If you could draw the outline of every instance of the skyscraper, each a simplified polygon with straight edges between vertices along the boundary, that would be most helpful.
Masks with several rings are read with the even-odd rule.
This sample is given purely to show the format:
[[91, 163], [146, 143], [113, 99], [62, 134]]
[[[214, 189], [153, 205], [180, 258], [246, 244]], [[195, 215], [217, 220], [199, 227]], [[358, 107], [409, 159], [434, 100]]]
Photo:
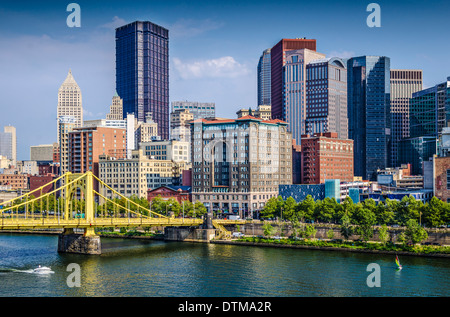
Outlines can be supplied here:
[[287, 120], [283, 116], [283, 66], [285, 65], [286, 57], [286, 52], [291, 50], [308, 49], [316, 52], [316, 40], [302, 38], [304, 39], [283, 39], [274, 46], [271, 50], [271, 96], [272, 114], [272, 118], [276, 119]]
[[346, 64], [342, 59], [336, 58], [326, 58], [328, 59], [315, 60], [309, 63], [306, 67], [306, 118], [305, 125], [306, 133], [311, 135], [317, 133], [336, 132], [339, 139], [348, 139], [348, 133], [347, 96], [347, 75]]
[[[80, 88], [74, 78], [70, 69], [69, 72], [65, 80], [59, 89], [58, 94], [57, 118], [69, 116], [74, 117], [76, 121], [75, 123], [75, 127], [81, 127], [83, 124], [83, 115], [82, 100], [82, 96]], [[57, 122], [57, 139], [59, 144], [59, 122]]]
[[257, 69], [258, 81], [257, 85], [258, 93], [258, 105], [271, 105], [271, 49], [266, 49], [261, 56], [258, 65]]
[[390, 71], [391, 77], [391, 121], [392, 127], [391, 131], [392, 137], [392, 141], [390, 163], [390, 167], [399, 167], [398, 154], [398, 143], [405, 138], [409, 138], [409, 122], [410, 100], [414, 93], [422, 90], [422, 70], [400, 70], [396, 69]]
[[377, 169], [385, 169], [388, 165], [391, 133], [390, 106], [390, 58], [378, 56], [362, 56], [352, 58], [347, 61], [348, 110], [349, 126], [349, 138], [354, 140], [354, 170], [355, 176], [360, 176], [366, 179], [375, 180], [376, 178]]
[[[307, 80], [306, 71], [307, 64], [314, 60], [324, 59], [326, 55], [307, 49], [299, 49], [286, 52], [285, 65], [283, 68], [283, 78], [282, 119], [288, 123], [288, 131], [292, 133], [292, 136], [300, 145], [301, 135], [305, 134], [306, 106], [306, 84]], [[274, 110], [272, 106], [272, 118], [274, 118]]]
[[145, 121], [147, 113], [151, 112], [154, 120], [158, 125], [158, 132], [162, 139], [169, 139], [169, 30], [148, 21], [146, 22], [137, 21], [130, 24], [120, 27], [116, 29], [116, 90], [118, 94], [123, 100], [123, 115], [124, 119], [129, 113], [133, 113], [139, 122]]
[[4, 132], [0, 132], [0, 155], [5, 157], [10, 161], [13, 166], [16, 166], [17, 160], [17, 147], [16, 128], [12, 126], [5, 126], [4, 128]]
[[112, 104], [110, 107], [110, 113], [106, 115], [106, 119], [109, 120], [123, 120], [123, 100], [118, 96], [117, 92], [116, 92], [112, 99]]
[[189, 112], [193, 114], [194, 120], [204, 118], [214, 118], [216, 114], [215, 111], [215, 103], [207, 102], [199, 102], [179, 101], [176, 101], [172, 102], [172, 112], [176, 111], [180, 109], [185, 109], [189, 111]]

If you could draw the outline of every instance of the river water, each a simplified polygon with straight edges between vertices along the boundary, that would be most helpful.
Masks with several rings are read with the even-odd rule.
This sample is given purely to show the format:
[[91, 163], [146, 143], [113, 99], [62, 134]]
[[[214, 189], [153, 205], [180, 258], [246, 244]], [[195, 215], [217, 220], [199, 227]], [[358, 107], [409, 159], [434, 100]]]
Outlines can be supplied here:
[[[80, 297], [90, 296], [163, 297], [291, 297], [310, 296], [344, 297], [450, 296], [450, 260], [446, 258], [435, 258], [404, 256], [400, 259], [404, 268], [400, 271], [396, 270], [393, 256], [347, 252], [223, 245], [142, 240], [113, 239], [102, 238], [102, 256], [63, 254], [57, 253], [57, 236], [46, 235], [0, 234], [0, 297], [7, 297], [57, 297], [61, 296]], [[373, 271], [366, 271], [369, 263], [377, 263], [380, 268], [380, 287], [369, 287], [366, 280]], [[69, 287], [67, 282], [72, 271], [66, 271], [70, 263], [78, 264], [81, 272], [80, 287]], [[40, 265], [50, 267], [54, 274], [36, 274], [31, 271]]]

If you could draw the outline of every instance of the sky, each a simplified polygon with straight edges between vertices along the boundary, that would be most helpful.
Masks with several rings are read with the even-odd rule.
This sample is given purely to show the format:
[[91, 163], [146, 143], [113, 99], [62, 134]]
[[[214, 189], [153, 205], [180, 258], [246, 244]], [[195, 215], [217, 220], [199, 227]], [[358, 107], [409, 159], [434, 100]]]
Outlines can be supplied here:
[[[105, 118], [115, 92], [115, 28], [136, 21], [149, 21], [169, 29], [169, 46], [170, 102], [182, 100], [216, 103], [216, 116], [233, 118], [241, 107], [257, 108], [257, 65], [263, 50], [272, 47], [283, 38], [309, 38], [317, 40], [317, 51], [329, 57], [350, 57], [366, 55], [378, 55], [391, 57], [391, 69], [423, 69], [425, 88], [443, 82], [450, 74], [450, 44], [447, 33], [450, 1], [431, 0], [427, 1], [405, 0], [392, 1], [336, 0], [309, 1], [267, 0], [215, 1], [133, 0], [5, 1], [0, 2], [0, 129], [7, 124], [17, 128], [18, 160], [30, 160], [30, 146], [56, 142], [56, 115], [58, 90], [70, 68], [82, 92], [84, 120]], [[65, 22], [70, 13], [65, 10], [71, 2], [79, 4], [81, 11], [81, 28], [69, 28]], [[368, 28], [366, 21], [371, 12], [366, 11], [368, 5], [375, 1], [381, 8], [381, 28]]]

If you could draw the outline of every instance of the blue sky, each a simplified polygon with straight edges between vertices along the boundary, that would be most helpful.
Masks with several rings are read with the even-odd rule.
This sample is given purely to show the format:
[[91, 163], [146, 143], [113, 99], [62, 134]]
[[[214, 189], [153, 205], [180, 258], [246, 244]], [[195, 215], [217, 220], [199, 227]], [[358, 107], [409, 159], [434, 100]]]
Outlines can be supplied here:
[[[1, 1], [0, 7], [0, 128], [8, 124], [16, 126], [18, 139], [18, 160], [29, 160], [29, 146], [50, 143], [56, 141], [56, 110], [58, 89], [70, 68], [82, 91], [85, 121], [105, 117], [115, 90], [115, 27], [138, 20], [147, 20], [169, 29], [170, 79], [170, 101], [183, 100], [215, 102], [218, 116], [233, 117], [240, 107], [256, 107], [256, 67], [262, 51], [273, 46], [282, 38], [316, 38], [318, 51], [330, 57], [335, 56], [346, 57], [366, 55], [382, 55], [391, 57], [391, 68], [423, 69], [424, 75], [424, 86], [428, 87], [444, 81], [450, 74], [449, 43], [447, 33], [450, 1], [365, 1], [361, 0], [347, 1], [284, 1], [249, 0], [235, 1], [152, 1], [105, 1], [58, 0], [54, 1]], [[66, 7], [73, 1], [81, 6], [81, 28], [68, 28]], [[366, 6], [372, 2], [378, 3], [381, 8], [381, 28], [368, 28]]]

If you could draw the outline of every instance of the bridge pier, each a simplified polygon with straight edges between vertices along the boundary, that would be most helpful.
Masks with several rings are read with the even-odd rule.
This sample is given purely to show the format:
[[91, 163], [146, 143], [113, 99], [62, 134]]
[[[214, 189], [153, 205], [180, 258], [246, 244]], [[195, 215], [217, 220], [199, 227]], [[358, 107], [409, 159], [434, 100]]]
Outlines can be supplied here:
[[97, 255], [101, 254], [101, 245], [100, 236], [96, 235], [93, 228], [86, 228], [84, 234], [75, 234], [73, 229], [64, 229], [64, 232], [58, 236], [58, 253], [71, 253], [93, 255]]

